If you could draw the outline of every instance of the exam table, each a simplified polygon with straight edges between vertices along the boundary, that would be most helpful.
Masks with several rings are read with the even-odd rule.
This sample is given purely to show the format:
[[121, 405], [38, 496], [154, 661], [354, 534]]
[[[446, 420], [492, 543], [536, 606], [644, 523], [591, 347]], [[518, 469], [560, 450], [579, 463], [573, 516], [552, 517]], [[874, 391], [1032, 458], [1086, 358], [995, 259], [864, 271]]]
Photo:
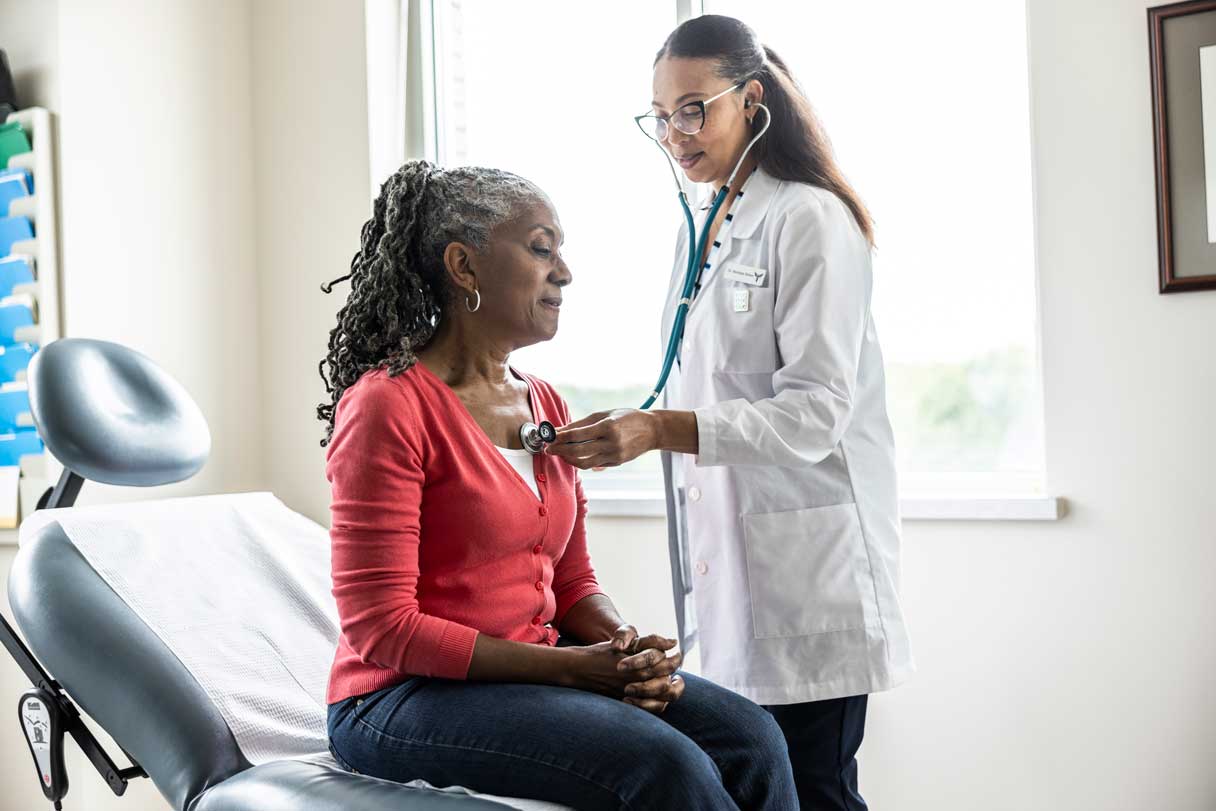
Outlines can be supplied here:
[[[129, 781], [149, 777], [171, 807], [180, 811], [466, 811], [557, 806], [491, 798], [465, 791], [403, 785], [342, 770], [326, 752], [253, 763], [244, 753], [227, 721], [198, 678], [93, 566], [70, 536], [66, 516], [93, 508], [69, 508], [85, 480], [130, 486], [152, 486], [186, 479], [201, 468], [210, 450], [210, 435], [200, 411], [185, 390], [147, 358], [115, 343], [65, 338], [40, 350], [30, 370], [31, 410], [49, 451], [64, 465], [64, 473], [26, 522], [37, 528], [22, 532], [21, 545], [9, 577], [9, 601], [25, 644], [2, 623], [4, 644], [39, 690], [34, 705], [53, 704], [58, 728], [37, 731], [41, 757], [30, 746], [49, 801], [56, 802], [66, 789], [66, 774], [49, 774], [59, 767], [43, 745], [56, 736], [72, 736], [115, 794], [121, 794]], [[79, 721], [76, 704], [112, 737], [131, 766], [120, 767]], [[194, 510], [206, 502], [184, 499]], [[259, 635], [279, 633], [258, 627]]]

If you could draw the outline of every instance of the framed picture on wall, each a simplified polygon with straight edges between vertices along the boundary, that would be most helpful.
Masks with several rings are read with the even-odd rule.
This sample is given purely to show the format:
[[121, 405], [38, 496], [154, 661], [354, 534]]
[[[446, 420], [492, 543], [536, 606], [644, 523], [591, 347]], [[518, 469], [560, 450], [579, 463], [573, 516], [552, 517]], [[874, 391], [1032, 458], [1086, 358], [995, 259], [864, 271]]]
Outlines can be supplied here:
[[1216, 0], [1191, 0], [1148, 9], [1149, 42], [1152, 94], [1159, 263], [1159, 292], [1167, 293], [1216, 288]]

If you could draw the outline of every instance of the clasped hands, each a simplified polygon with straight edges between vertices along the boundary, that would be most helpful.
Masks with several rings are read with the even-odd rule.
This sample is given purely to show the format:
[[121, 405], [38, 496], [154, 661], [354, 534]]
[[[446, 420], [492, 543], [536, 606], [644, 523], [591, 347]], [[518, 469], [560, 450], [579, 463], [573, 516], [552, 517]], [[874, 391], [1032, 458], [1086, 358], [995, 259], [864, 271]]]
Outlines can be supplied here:
[[676, 649], [677, 641], [658, 635], [640, 636], [633, 625], [622, 625], [614, 632], [610, 641], [571, 649], [578, 652], [581, 660], [576, 683], [569, 685], [615, 697], [649, 712], [661, 714], [670, 702], [678, 700], [684, 692], [685, 683], [677, 672], [683, 661], [683, 653]]

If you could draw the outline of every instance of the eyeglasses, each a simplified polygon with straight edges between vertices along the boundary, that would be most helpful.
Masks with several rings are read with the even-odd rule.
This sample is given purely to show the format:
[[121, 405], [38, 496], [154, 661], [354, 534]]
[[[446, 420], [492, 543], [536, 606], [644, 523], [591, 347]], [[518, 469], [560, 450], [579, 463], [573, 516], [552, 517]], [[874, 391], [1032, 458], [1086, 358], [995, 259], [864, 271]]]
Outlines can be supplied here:
[[706, 122], [706, 107], [714, 101], [745, 86], [747, 82], [739, 82], [708, 99], [690, 102], [680, 107], [668, 116], [659, 116], [652, 113], [636, 116], [634, 120], [645, 135], [660, 143], [667, 139], [670, 133], [669, 125], [685, 135], [695, 135], [701, 131]]

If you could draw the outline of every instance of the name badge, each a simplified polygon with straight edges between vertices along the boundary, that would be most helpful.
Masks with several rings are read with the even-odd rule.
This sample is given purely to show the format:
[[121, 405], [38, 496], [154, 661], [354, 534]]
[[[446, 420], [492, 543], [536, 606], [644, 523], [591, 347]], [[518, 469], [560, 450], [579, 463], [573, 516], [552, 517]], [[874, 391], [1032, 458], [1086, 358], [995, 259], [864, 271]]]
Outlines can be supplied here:
[[766, 280], [767, 274], [766, 269], [737, 264], [727, 266], [725, 273], [725, 277], [730, 280], [754, 286], [762, 286]]

